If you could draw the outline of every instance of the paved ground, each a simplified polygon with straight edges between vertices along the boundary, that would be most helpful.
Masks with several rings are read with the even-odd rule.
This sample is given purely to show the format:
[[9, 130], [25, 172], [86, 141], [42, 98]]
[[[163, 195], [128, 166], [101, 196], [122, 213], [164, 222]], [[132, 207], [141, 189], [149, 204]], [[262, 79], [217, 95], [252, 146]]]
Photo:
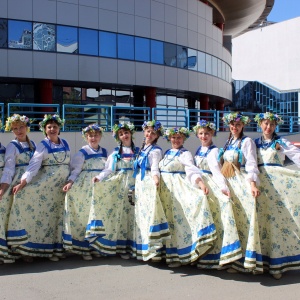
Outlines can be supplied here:
[[281, 280], [276, 280], [267, 274], [262, 275], [230, 274], [225, 271], [207, 270], [199, 270], [193, 266], [187, 266], [171, 270], [164, 263], [150, 264], [133, 260], [123, 260], [119, 258], [96, 258], [92, 261], [84, 261], [78, 256], [70, 256], [58, 262], [53, 262], [43, 259], [37, 259], [31, 264], [20, 261], [10, 265], [0, 265], [0, 299], [11, 299], [15, 300], [24, 299], [38, 300], [69, 299], [75, 300], [80, 299], [171, 299], [220, 299], [224, 300], [228, 299], [275, 300], [283, 299], [288, 300], [299, 299], [300, 283], [300, 272], [292, 271], [285, 273]]

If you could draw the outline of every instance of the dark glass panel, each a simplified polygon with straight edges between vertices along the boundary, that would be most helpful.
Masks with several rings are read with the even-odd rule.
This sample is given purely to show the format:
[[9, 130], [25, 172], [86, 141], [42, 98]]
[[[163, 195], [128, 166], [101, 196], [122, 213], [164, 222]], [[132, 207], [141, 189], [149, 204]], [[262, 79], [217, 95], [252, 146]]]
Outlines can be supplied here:
[[177, 46], [177, 67], [180, 68], [187, 68], [188, 62], [188, 48], [181, 46]]
[[7, 28], [7, 20], [4, 19], [0, 19], [0, 48], [7, 48], [8, 45], [7, 40], [8, 31]]
[[188, 69], [197, 71], [198, 65], [197, 60], [198, 62], [197, 55], [197, 51], [193, 49], [188, 49], [188, 53], [187, 64]]
[[151, 63], [162, 64], [164, 64], [164, 43], [159, 41], [153, 40], [151, 40]]

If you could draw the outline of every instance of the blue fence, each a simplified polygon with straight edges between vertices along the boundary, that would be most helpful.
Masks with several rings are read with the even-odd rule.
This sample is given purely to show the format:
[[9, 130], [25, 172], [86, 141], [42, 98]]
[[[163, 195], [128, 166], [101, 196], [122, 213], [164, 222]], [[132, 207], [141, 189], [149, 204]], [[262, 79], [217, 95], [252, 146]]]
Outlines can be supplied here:
[[[204, 110], [177, 108], [166, 108], [158, 107], [150, 109], [149, 107], [110, 106], [90, 105], [77, 105], [65, 104], [61, 106], [57, 104], [11, 103], [7, 104], [7, 112], [5, 115], [5, 107], [3, 103], [0, 103], [1, 117], [2, 123], [4, 126], [6, 117], [15, 113], [25, 115], [34, 120], [31, 131], [38, 131], [38, 124], [43, 118], [44, 114], [52, 114], [56, 113], [60, 114], [65, 121], [63, 131], [81, 131], [83, 127], [93, 123], [97, 123], [107, 131], [111, 131], [112, 126], [120, 121], [129, 121], [135, 124], [137, 130], [141, 130], [141, 126], [145, 120], [155, 119], [161, 122], [164, 127], [186, 127], [191, 128], [196, 125], [199, 119], [204, 119], [215, 123], [219, 131], [225, 131], [226, 127], [221, 119], [228, 111]], [[284, 123], [276, 128], [276, 132], [299, 133], [300, 125], [300, 119], [295, 117], [285, 116], [283, 116]], [[246, 128], [247, 131], [260, 132], [260, 127], [253, 121], [256, 113], [246, 112], [242, 113], [249, 116], [252, 121]]]

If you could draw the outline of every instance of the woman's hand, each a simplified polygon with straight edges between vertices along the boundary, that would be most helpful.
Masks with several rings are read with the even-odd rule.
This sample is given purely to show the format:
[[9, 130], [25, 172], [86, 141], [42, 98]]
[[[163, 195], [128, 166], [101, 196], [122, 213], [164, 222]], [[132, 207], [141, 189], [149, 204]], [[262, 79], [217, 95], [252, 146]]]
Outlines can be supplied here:
[[24, 185], [25, 187], [27, 183], [26, 179], [22, 179], [24, 180], [21, 180], [20, 184], [17, 185], [13, 187], [13, 193], [14, 195], [18, 193], [22, 188], [23, 190]]
[[2, 198], [7, 189], [8, 189], [9, 185], [10, 184], [5, 183], [1, 183], [0, 190], [0, 200], [2, 200]]
[[93, 184], [94, 183], [101, 181], [96, 177], [93, 177], [92, 180]]
[[251, 185], [251, 193], [253, 197], [257, 198], [260, 194], [260, 192], [258, 188], [257, 189], [256, 184], [254, 181], [250, 183]]
[[153, 178], [154, 182], [157, 188], [159, 185], [159, 179], [158, 175], [154, 175]]
[[200, 178], [197, 178], [196, 183], [206, 196], [207, 194], [208, 196], [209, 190], [208, 188]]
[[73, 181], [69, 181], [63, 188], [63, 192], [66, 192], [70, 190], [73, 184]]

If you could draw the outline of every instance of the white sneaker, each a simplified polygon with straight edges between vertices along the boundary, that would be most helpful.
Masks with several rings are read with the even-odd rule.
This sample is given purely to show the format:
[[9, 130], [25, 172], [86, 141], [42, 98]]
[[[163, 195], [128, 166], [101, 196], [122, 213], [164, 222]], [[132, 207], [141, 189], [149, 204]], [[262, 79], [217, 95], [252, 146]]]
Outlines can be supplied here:
[[83, 260], [88, 261], [93, 260], [92, 256], [88, 254], [89, 255], [84, 255], [82, 256]]
[[47, 258], [50, 259], [48, 260], [55, 262], [59, 261], [59, 258], [56, 256], [52, 256]]
[[167, 265], [169, 266], [167, 267], [172, 268], [176, 268], [181, 266], [181, 263], [179, 262], [173, 262]]
[[120, 256], [121, 258], [126, 260], [130, 259], [130, 255], [127, 253], [125, 254], [120, 254]]
[[272, 274], [273, 278], [277, 280], [281, 279], [282, 275], [281, 273], [277, 274]]

